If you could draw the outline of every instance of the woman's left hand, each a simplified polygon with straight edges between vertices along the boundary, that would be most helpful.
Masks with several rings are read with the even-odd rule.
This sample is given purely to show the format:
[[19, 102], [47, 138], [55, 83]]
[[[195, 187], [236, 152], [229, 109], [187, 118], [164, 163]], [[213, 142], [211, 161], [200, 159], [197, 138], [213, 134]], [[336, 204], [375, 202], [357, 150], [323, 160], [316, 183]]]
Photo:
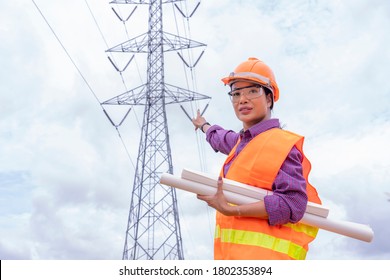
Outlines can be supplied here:
[[227, 216], [233, 215], [232, 210], [233, 206], [229, 205], [224, 195], [223, 190], [223, 181], [221, 177], [218, 178], [217, 187], [217, 192], [213, 195], [197, 195], [197, 198], [204, 201], [211, 207], [215, 209], [219, 212]]

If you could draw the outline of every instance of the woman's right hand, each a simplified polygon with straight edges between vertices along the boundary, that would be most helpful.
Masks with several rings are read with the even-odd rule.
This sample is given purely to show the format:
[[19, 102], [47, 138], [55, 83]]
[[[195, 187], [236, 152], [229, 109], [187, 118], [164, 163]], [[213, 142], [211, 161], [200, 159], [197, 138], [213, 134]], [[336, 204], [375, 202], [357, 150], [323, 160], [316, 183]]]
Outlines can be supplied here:
[[197, 116], [191, 120], [193, 121], [192, 122], [195, 127], [195, 130], [199, 129], [203, 124], [207, 122], [205, 118], [200, 114], [200, 110], [198, 108], [197, 112]]

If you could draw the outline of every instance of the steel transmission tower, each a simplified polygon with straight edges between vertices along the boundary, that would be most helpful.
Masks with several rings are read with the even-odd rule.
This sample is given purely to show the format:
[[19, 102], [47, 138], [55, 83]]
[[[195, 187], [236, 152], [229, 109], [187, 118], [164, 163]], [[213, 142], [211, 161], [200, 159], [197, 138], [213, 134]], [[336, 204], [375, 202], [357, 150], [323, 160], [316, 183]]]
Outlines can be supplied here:
[[123, 259], [184, 259], [176, 194], [175, 189], [160, 184], [159, 180], [163, 172], [173, 173], [173, 168], [167, 123], [166, 104], [185, 102], [211, 98], [189, 90], [165, 83], [164, 78], [164, 52], [207, 46], [205, 44], [175, 35], [163, 31], [163, 4], [178, 2], [182, 0], [118, 0], [110, 2], [112, 4], [145, 4], [149, 6], [148, 32], [131, 39], [106, 51], [111, 52], [147, 53], [147, 82], [141, 85], [102, 103], [113, 105], [144, 105], [144, 112], [136, 168], [131, 199], [125, 243], [123, 253]]

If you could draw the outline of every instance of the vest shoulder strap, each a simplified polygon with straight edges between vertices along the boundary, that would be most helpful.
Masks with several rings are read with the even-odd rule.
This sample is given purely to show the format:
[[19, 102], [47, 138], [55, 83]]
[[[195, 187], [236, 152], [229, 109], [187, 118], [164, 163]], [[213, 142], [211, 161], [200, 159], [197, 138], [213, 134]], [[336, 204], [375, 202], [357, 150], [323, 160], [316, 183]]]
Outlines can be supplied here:
[[[226, 177], [234, 180], [241, 179], [240, 182], [271, 190], [272, 188], [272, 184], [284, 161], [294, 145], [302, 139], [303, 137], [288, 131], [283, 130], [278, 128], [274, 128], [260, 134], [250, 141], [240, 153], [233, 161]], [[231, 152], [227, 159], [227, 163], [231, 159], [235, 152], [237, 145]], [[242, 178], [242, 174], [249, 174], [247, 178]]]

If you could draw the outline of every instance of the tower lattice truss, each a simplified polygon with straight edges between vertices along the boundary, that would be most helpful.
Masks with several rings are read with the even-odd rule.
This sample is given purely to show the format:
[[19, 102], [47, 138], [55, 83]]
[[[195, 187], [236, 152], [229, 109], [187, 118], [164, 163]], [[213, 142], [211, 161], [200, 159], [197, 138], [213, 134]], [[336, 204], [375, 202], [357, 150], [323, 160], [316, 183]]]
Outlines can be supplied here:
[[148, 32], [131, 39], [107, 50], [109, 52], [147, 53], [147, 79], [146, 83], [125, 92], [102, 103], [112, 105], [144, 105], [144, 111], [141, 134], [132, 193], [125, 241], [122, 259], [184, 259], [182, 241], [177, 204], [177, 198], [175, 189], [160, 184], [159, 180], [162, 173], [173, 173], [173, 168], [167, 121], [166, 108], [167, 104], [186, 102], [211, 98], [190, 90], [169, 84], [164, 81], [164, 52], [207, 46], [204, 44], [163, 31], [163, 4], [181, 2], [180, 0], [150, 0], [141, 1], [117, 0], [109, 3], [116, 4], [141, 4], [148, 5], [149, 13]]

